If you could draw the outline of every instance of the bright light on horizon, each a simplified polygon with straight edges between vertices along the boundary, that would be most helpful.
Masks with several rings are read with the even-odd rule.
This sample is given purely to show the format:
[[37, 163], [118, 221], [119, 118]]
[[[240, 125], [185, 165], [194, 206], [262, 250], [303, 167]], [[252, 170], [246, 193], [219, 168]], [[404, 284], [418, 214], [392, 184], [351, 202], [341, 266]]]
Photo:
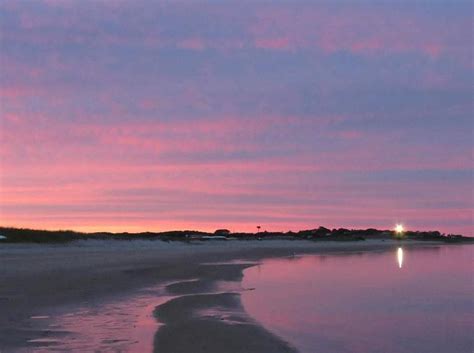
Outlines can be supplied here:
[[402, 234], [405, 230], [403, 225], [401, 224], [397, 224], [395, 227], [395, 232], [398, 234]]

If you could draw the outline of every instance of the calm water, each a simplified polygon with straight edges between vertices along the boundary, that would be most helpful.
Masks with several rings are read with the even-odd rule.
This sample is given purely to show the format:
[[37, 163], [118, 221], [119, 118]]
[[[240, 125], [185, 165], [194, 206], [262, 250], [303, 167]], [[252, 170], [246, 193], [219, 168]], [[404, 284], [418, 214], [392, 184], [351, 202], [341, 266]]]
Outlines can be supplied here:
[[268, 329], [289, 342], [303, 353], [334, 352], [431, 353], [435, 352], [452, 353], [473, 353], [474, 321], [473, 279], [472, 266], [474, 246], [465, 245], [422, 248], [408, 248], [385, 252], [296, 257], [289, 259], [273, 259], [264, 261], [261, 265], [245, 270], [243, 286], [256, 290], [243, 292], [242, 299], [246, 311]]

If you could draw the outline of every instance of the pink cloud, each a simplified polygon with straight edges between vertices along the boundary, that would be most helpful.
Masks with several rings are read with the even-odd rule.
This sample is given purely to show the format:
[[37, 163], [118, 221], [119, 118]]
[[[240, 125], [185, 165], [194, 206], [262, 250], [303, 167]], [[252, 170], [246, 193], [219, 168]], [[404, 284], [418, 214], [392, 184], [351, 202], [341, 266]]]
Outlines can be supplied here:
[[[298, 11], [290, 7], [275, 7], [269, 6], [258, 12], [258, 20], [249, 27], [257, 47], [285, 50], [295, 50], [301, 48], [312, 49], [319, 49], [329, 54], [339, 51], [349, 51], [358, 55], [375, 55], [387, 53], [416, 53], [428, 56], [435, 59], [444, 53], [450, 54], [453, 50], [452, 44], [459, 35], [458, 30], [459, 26], [452, 24], [446, 27], [440, 32], [438, 24], [434, 22], [428, 17], [424, 17], [417, 14], [405, 14], [402, 19], [399, 13], [392, 13], [381, 7], [376, 9], [354, 8], [349, 10], [342, 8], [336, 12], [327, 10], [323, 7], [319, 8], [309, 6]], [[467, 50], [463, 55], [468, 55]], [[457, 54], [452, 57], [456, 58]]]
[[289, 39], [287, 38], [282, 37], [278, 38], [256, 38], [255, 42], [255, 46], [258, 48], [268, 49], [279, 50], [286, 50], [291, 49], [291, 44]]
[[204, 40], [201, 38], [196, 37], [194, 38], [190, 38], [182, 40], [177, 43], [178, 47], [188, 49], [196, 50], [200, 51], [204, 49], [205, 49], [206, 46]]
[[[216, 7], [211, 13], [234, 22], [241, 32], [227, 38], [214, 37], [203, 34], [190, 33], [188, 37], [175, 38], [163, 36], [160, 24], [137, 26], [140, 42], [148, 47], [163, 48], [168, 46], [200, 51], [207, 47], [224, 51], [253, 47], [265, 49], [294, 51], [300, 49], [316, 49], [329, 54], [339, 51], [349, 51], [358, 55], [380, 55], [386, 53], [417, 53], [435, 59], [445, 54], [457, 60], [470, 61], [470, 50], [454, 45], [459, 37], [460, 28], [470, 28], [470, 23], [445, 23], [441, 27], [436, 19], [418, 12], [400, 12], [391, 10], [389, 6], [341, 6], [337, 12], [323, 5], [301, 5], [297, 6], [267, 4], [254, 7], [255, 17], [243, 19], [231, 12]], [[74, 2], [66, 2], [51, 0], [45, 4], [49, 7], [58, 7], [63, 16], [42, 16], [32, 11], [20, 11], [20, 25], [25, 31], [16, 33], [5, 31], [4, 36], [18, 42], [30, 42], [48, 45], [55, 43], [72, 43], [95, 45], [99, 47], [120, 45], [137, 42], [137, 35], [121, 35], [103, 28], [97, 18], [84, 9], [72, 11]], [[120, 21], [120, 12], [128, 10], [130, 4], [103, 2], [96, 5], [116, 21]], [[75, 29], [76, 35], [64, 35], [71, 26]], [[189, 4], [187, 11], [200, 11]], [[8, 7], [15, 7], [11, 1]], [[47, 29], [47, 35], [41, 29]], [[179, 16], [186, 16], [178, 12]]]

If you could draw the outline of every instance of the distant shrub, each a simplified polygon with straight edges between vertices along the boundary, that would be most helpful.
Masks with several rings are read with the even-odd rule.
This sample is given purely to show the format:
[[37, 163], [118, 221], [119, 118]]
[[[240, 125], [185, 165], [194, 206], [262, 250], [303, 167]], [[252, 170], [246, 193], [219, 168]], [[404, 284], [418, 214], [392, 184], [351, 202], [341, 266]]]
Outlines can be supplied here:
[[231, 234], [230, 230], [226, 229], [217, 229], [214, 233], [214, 235], [221, 236], [226, 236]]

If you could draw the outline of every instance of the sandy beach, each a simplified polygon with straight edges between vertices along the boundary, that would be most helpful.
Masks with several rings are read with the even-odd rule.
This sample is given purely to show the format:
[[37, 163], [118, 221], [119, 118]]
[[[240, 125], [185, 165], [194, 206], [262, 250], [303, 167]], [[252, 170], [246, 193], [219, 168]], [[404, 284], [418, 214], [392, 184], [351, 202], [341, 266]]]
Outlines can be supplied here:
[[[163, 353], [196, 352], [295, 352], [294, 348], [262, 327], [246, 314], [241, 304], [239, 296], [242, 291], [252, 289], [241, 287], [242, 270], [263, 258], [292, 256], [296, 254], [373, 251], [393, 249], [401, 244], [396, 241], [371, 240], [356, 242], [325, 242], [270, 240], [266, 241], [224, 241], [187, 243], [154, 241], [86, 241], [63, 245], [26, 245], [4, 244], [0, 247], [0, 313], [0, 352], [31, 351], [42, 338], [61, 333], [67, 336], [68, 332], [50, 332], [32, 323], [32, 316], [51, 315], [79, 306], [109, 302], [118, 296], [127, 297], [139, 289], [162, 284], [171, 299], [156, 308], [152, 314], [161, 324], [148, 350]], [[406, 241], [403, 246], [430, 246], [427, 242]]]

